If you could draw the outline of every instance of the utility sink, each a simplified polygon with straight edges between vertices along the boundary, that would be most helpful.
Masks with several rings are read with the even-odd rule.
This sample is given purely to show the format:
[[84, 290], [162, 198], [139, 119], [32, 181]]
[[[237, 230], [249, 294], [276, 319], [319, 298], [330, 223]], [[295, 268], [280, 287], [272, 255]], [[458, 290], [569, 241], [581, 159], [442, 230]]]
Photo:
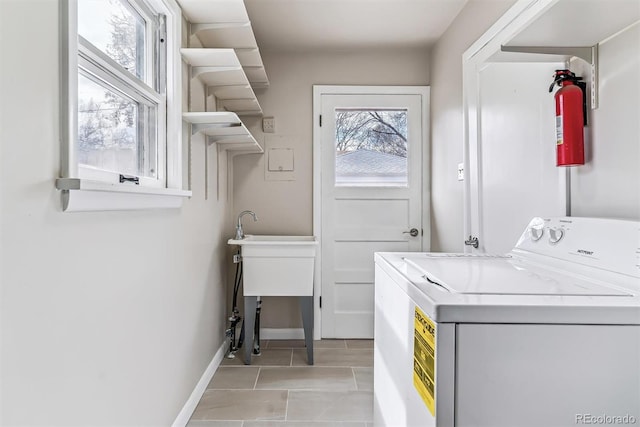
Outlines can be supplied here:
[[[252, 343], [254, 339], [254, 323], [259, 325], [259, 318], [256, 319], [257, 300], [263, 296], [298, 296], [303, 325], [308, 364], [313, 366], [313, 339], [314, 307], [313, 291], [314, 263], [318, 242], [314, 236], [288, 236], [246, 235], [241, 239], [230, 239], [227, 244], [239, 246], [241, 251], [243, 275], [243, 288], [245, 315], [243, 324], [246, 343]], [[251, 364], [252, 345], [245, 344], [244, 364]], [[238, 227], [241, 231], [240, 218]]]
[[243, 263], [243, 296], [313, 296], [314, 263], [318, 242], [314, 236], [293, 236], [247, 235], [242, 239], [230, 239], [227, 244], [240, 246]]

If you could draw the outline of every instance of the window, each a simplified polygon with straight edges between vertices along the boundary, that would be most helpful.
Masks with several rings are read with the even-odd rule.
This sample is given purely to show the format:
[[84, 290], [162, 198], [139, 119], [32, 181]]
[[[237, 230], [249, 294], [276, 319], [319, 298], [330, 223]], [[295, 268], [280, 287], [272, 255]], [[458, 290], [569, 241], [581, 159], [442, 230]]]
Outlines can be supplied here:
[[78, 28], [78, 71], [77, 112], [78, 122], [76, 146], [79, 177], [114, 182], [120, 181], [121, 177], [140, 181], [149, 186], [165, 186], [164, 174], [159, 164], [162, 160], [159, 155], [165, 150], [166, 132], [160, 132], [165, 126], [166, 48], [164, 22], [164, 15], [154, 12], [141, 0], [78, 0], [77, 6]]
[[335, 182], [336, 186], [407, 186], [408, 182], [407, 167], [407, 110], [372, 110], [336, 109], [335, 114], [335, 141], [336, 151]]
[[[78, 185], [79, 181], [108, 184], [102, 190], [143, 193], [142, 188], [181, 190], [181, 136], [180, 33], [181, 12], [174, 0], [63, 0], [61, 13], [64, 45], [62, 60], [63, 83], [63, 110], [68, 113], [63, 122], [62, 185], [58, 184], [59, 189], [86, 189], [88, 185]], [[69, 179], [77, 183], [69, 187]]]

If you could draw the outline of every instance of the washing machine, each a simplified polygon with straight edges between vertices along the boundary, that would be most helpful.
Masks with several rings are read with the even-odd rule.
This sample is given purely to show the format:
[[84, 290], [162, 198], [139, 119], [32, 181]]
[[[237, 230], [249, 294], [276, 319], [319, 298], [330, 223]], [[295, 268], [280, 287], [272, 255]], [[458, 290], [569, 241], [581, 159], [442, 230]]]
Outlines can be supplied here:
[[542, 427], [590, 425], [640, 425], [640, 222], [590, 218], [533, 218], [510, 253], [502, 255], [427, 253], [375, 253], [374, 426]]

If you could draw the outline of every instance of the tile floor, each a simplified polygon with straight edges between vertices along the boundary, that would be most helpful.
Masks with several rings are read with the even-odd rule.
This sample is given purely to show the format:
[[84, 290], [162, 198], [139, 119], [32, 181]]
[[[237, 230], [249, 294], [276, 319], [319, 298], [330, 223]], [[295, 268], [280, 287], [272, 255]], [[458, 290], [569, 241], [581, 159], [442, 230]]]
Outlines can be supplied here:
[[188, 425], [193, 427], [372, 427], [373, 405], [373, 340], [323, 340], [314, 342], [315, 365], [309, 366], [306, 361], [306, 352], [303, 340], [272, 340], [263, 342], [260, 356], [253, 356], [251, 365], [244, 365], [240, 357], [233, 359], [224, 359], [207, 388]]

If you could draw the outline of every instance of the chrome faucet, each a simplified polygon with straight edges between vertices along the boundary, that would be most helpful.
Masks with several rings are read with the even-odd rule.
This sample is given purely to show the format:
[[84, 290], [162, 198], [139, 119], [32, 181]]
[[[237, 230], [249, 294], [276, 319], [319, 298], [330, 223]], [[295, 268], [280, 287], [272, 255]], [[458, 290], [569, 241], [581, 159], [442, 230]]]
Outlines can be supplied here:
[[236, 234], [235, 238], [236, 240], [240, 240], [244, 239], [244, 233], [241, 220], [244, 215], [251, 215], [253, 218], [254, 222], [258, 220], [258, 219], [255, 213], [251, 211], [247, 210], [241, 212], [238, 216], [237, 224], [236, 229]]

